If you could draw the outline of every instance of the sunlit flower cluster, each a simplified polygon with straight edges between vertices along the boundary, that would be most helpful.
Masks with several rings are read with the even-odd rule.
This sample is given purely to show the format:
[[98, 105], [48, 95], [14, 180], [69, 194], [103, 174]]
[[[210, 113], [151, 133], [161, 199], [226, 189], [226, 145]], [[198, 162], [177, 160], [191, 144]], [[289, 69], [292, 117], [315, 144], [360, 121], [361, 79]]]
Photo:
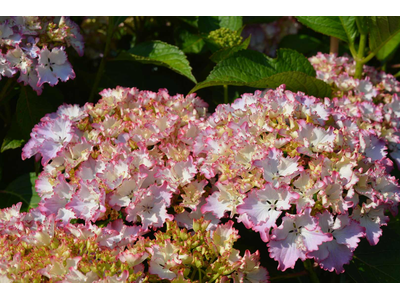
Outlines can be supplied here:
[[0, 282], [68, 282], [73, 283], [114, 282], [267, 282], [268, 274], [265, 268], [259, 266], [259, 254], [246, 251], [243, 257], [239, 255], [239, 251], [233, 248], [233, 244], [238, 238], [237, 232], [232, 226], [232, 221], [217, 226], [214, 232], [206, 231], [209, 221], [200, 220], [193, 222], [194, 231], [180, 230], [175, 222], [168, 222], [166, 233], [158, 232], [154, 240], [143, 236], [144, 232], [136, 226], [125, 226], [121, 219], [112, 222], [103, 228], [90, 224], [69, 224], [63, 227], [57, 225], [53, 215], [46, 217], [36, 208], [27, 213], [19, 213], [21, 203], [0, 211]]
[[[211, 116], [207, 116], [207, 104], [193, 94], [170, 96], [165, 89], [157, 93], [120, 87], [102, 91], [102, 99], [95, 105], [88, 102], [83, 108], [76, 105], [63, 105], [55, 113], [47, 115], [34, 127], [30, 139], [23, 149], [22, 159], [34, 156], [41, 161], [44, 168], [36, 183], [36, 189], [41, 199], [39, 207], [30, 213], [43, 220], [50, 220], [58, 230], [79, 232], [96, 231], [96, 246], [110, 248], [127, 247], [118, 257], [122, 263], [131, 261], [130, 268], [148, 258], [150, 277], [131, 277], [142, 278], [181, 281], [267, 281], [267, 271], [259, 266], [258, 253], [245, 252], [241, 257], [231, 246], [239, 237], [233, 226], [237, 222], [258, 233], [281, 271], [294, 267], [298, 260], [314, 259], [322, 269], [338, 273], [344, 272], [344, 266], [350, 262], [361, 238], [366, 238], [371, 245], [376, 245], [389, 218], [388, 213], [396, 214], [400, 193], [398, 182], [390, 173], [394, 167], [388, 153], [398, 141], [399, 107], [398, 94], [400, 85], [392, 76], [367, 67], [363, 79], [354, 79], [354, 63], [346, 58], [320, 54], [310, 59], [317, 71], [317, 76], [333, 86], [333, 98], [320, 99], [286, 90], [284, 84], [274, 90], [245, 94], [231, 104], [219, 105]], [[157, 241], [149, 247], [141, 236], [155, 233]], [[209, 256], [221, 255], [220, 265], [212, 265]], [[24, 242], [34, 240], [38, 233], [25, 235]], [[76, 221], [86, 224], [72, 225]], [[111, 273], [119, 277], [123, 273]]]
[[174, 210], [182, 211], [186, 207], [191, 207], [202, 194], [205, 183], [198, 176], [197, 166], [192, 151], [194, 139], [201, 127], [206, 113], [207, 104], [193, 95], [185, 97], [181, 95], [170, 97], [165, 89], [156, 93], [125, 88], [118, 88], [113, 90], [105, 90], [100, 94], [104, 97], [95, 105], [87, 103], [83, 108], [76, 105], [62, 105], [56, 113], [46, 115], [33, 129], [30, 140], [23, 149], [22, 159], [37, 155], [41, 156], [44, 169], [36, 183], [36, 189], [42, 200], [39, 204], [40, 211], [47, 216], [55, 214], [57, 223], [68, 224], [71, 219], [81, 219], [88, 223], [100, 220], [118, 219], [122, 213], [126, 221], [140, 224], [144, 230], [162, 227], [167, 219], [172, 220]]
[[18, 82], [22, 82], [26, 85], [30, 85], [39, 95], [42, 93], [44, 82], [52, 86], [56, 85], [60, 80], [65, 81], [75, 78], [75, 74], [66, 54], [65, 48], [71, 46], [82, 56], [84, 49], [83, 37], [80, 32], [78, 25], [69, 19], [69, 17], [30, 17], [21, 16], [17, 17], [0, 17], [0, 80], [4, 77], [12, 77], [19, 72]]
[[347, 113], [346, 108], [340, 106], [337, 99], [321, 99], [287, 91], [282, 86], [274, 90], [270, 90], [264, 93], [246, 94], [231, 105], [219, 105], [216, 112], [207, 119], [205, 128], [196, 139], [194, 146], [200, 173], [213, 182], [212, 192], [200, 210], [204, 213], [211, 213], [218, 218], [235, 217], [247, 227], [259, 233], [263, 241], [267, 243], [271, 258], [279, 262], [278, 269], [283, 271], [294, 266], [298, 259], [314, 258], [323, 269], [339, 273], [344, 271], [343, 265], [349, 263], [361, 237], [365, 236], [371, 245], [376, 245], [382, 233], [381, 226], [387, 223], [386, 209], [396, 214], [400, 190], [396, 179], [388, 174], [392, 167], [381, 132], [371, 125], [378, 122], [365, 122], [362, 118], [354, 117]]

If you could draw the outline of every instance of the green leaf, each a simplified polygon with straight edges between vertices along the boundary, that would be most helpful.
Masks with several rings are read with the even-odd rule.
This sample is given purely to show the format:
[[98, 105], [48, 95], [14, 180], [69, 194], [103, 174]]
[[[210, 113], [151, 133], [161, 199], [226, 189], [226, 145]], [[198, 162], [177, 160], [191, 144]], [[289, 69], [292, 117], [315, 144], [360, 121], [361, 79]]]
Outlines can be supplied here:
[[325, 43], [318, 39], [312, 36], [301, 34], [297, 34], [295, 35], [289, 35], [285, 36], [279, 44], [279, 48], [290, 48], [299, 52], [307, 56], [315, 55], [319, 51], [324, 53], [329, 51], [329, 44]]
[[392, 54], [396, 51], [400, 44], [400, 32], [399, 32], [383, 46], [382, 47], [377, 53], [376, 56], [378, 60], [383, 61], [387, 59]]
[[314, 96], [318, 98], [331, 97], [331, 87], [323, 81], [320, 80], [314, 77], [309, 76], [301, 72], [295, 71], [289, 72], [283, 72], [269, 77], [265, 79], [258, 82], [254, 83], [255, 87], [265, 86], [269, 88], [275, 88], [279, 86], [284, 83], [286, 85], [286, 89], [290, 90], [294, 92], [300, 91], [305, 93], [306, 95], [310, 95]]
[[383, 233], [378, 244], [375, 246], [370, 246], [368, 242], [364, 239], [360, 242], [359, 246], [354, 253], [353, 259], [349, 265], [345, 267], [346, 273], [354, 282], [377, 282], [381, 283], [392, 282], [400, 282], [400, 219], [398, 216], [390, 221], [387, 227], [382, 227]]
[[240, 44], [232, 47], [226, 48], [219, 50], [213, 54], [210, 58], [212, 61], [217, 63], [227, 58], [233, 54], [241, 50], [247, 49], [248, 46], [250, 42], [251, 36], [250, 36]]
[[339, 20], [340, 20], [344, 30], [345, 30], [348, 40], [348, 41], [350, 44], [354, 44], [356, 38], [359, 34], [356, 21], [356, 17], [352, 16], [339, 16]]
[[[316, 73], [306, 57], [296, 51], [289, 49], [280, 49], [277, 53], [277, 59], [270, 58], [263, 54], [252, 50], [242, 50], [233, 54], [233, 55], [218, 63], [205, 81], [197, 84], [189, 93], [210, 86], [227, 85], [246, 86], [258, 88], [275, 87], [283, 83], [287, 84], [288, 89], [295, 91], [303, 91], [318, 97], [330, 96], [330, 87], [322, 81], [315, 78]], [[281, 76], [273, 76], [284, 72]]]
[[208, 33], [214, 30], [221, 28], [227, 28], [234, 31], [238, 30], [243, 26], [243, 22], [242, 17], [238, 16], [200, 16], [198, 22], [198, 26], [201, 33]]
[[7, 136], [6, 136], [3, 141], [1, 148], [1, 153], [2, 153], [7, 150], [11, 149], [15, 149], [21, 147], [25, 141], [24, 139], [11, 139]]
[[[393, 16], [389, 17], [381, 16], [372, 16], [367, 18], [370, 28], [369, 43], [370, 51], [375, 54], [379, 54], [379, 59], [383, 60], [394, 51], [400, 42], [400, 17]], [[382, 49], [382, 52], [379, 51]]]
[[177, 40], [176, 42], [178, 47], [185, 53], [193, 53], [197, 54], [201, 52], [202, 51], [205, 44], [203, 37], [199, 34], [189, 32], [188, 30], [182, 29], [177, 32], [176, 37], [177, 35]]
[[153, 64], [161, 66], [166, 67], [188, 78], [192, 81], [196, 83], [197, 82], [191, 71], [191, 68], [187, 59], [184, 53], [177, 47], [166, 43], [161, 41], [148, 41], [135, 46], [127, 52], [121, 53], [115, 60], [128, 60], [140, 62], [146, 64]]
[[[299, 22], [312, 29], [323, 34], [335, 37], [346, 42], [350, 42], [349, 41], [348, 35], [339, 16], [299, 16], [296, 17]], [[349, 20], [348, 19], [346, 22], [350, 29]]]
[[22, 175], [8, 185], [5, 190], [0, 190], [0, 207], [3, 208], [9, 207], [19, 202], [23, 202], [22, 206], [21, 211], [27, 211], [31, 208], [37, 207], [39, 202], [40, 202], [40, 198], [36, 192], [35, 187], [35, 182], [37, 178], [35, 173], [31, 172]]

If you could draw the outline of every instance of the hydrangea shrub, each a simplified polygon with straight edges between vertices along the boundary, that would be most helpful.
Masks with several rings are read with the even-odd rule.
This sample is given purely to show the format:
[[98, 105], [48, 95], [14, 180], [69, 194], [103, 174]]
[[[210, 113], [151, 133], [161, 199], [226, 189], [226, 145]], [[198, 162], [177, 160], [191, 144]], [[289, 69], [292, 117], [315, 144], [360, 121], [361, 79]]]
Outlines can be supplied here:
[[[76, 105], [63, 105], [54, 113], [46, 115], [34, 128], [22, 152], [23, 160], [35, 156], [44, 167], [35, 185], [41, 200], [37, 208], [21, 214], [18, 206], [0, 211], [4, 249], [0, 269], [2, 281], [72, 281], [155, 282], [160, 281], [189, 282], [268, 282], [268, 271], [259, 264], [259, 253], [247, 250], [242, 254], [232, 245], [239, 237], [234, 225], [238, 222], [259, 234], [272, 259], [278, 262], [278, 270], [283, 271], [294, 267], [299, 260], [313, 259], [322, 269], [340, 274], [351, 260], [360, 240], [366, 238], [371, 246], [376, 245], [389, 218], [388, 212], [396, 216], [400, 190], [397, 180], [389, 174], [398, 163], [398, 96], [400, 85], [393, 76], [365, 66], [363, 79], [354, 79], [355, 63], [350, 58], [320, 54], [309, 59], [317, 72], [317, 77], [331, 85], [334, 97], [322, 99], [286, 90], [285, 86], [243, 95], [232, 103], [219, 105], [211, 116], [207, 112], [207, 104], [193, 94], [170, 96], [165, 89], [156, 93], [129, 88], [106, 89], [101, 94], [102, 98], [97, 104], [87, 103], [83, 108]], [[26, 264], [25, 256], [31, 255], [35, 265]], [[63, 246], [68, 255], [57, 253]]]

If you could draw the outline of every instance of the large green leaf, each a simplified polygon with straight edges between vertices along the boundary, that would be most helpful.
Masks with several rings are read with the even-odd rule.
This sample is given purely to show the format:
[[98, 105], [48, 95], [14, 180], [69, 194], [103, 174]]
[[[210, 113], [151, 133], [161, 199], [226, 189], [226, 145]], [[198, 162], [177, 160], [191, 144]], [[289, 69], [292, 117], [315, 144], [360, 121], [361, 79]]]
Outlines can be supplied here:
[[303, 92], [308, 95], [312, 95], [319, 98], [331, 97], [331, 87], [324, 82], [314, 77], [309, 76], [301, 72], [295, 71], [289, 72], [284, 72], [268, 77], [265, 79], [258, 82], [254, 83], [255, 87], [261, 87], [265, 86], [269, 88], [275, 88], [279, 86], [284, 83], [286, 85], [286, 89], [296, 92], [299, 91]]
[[396, 49], [400, 42], [400, 17], [394, 16], [389, 17], [381, 16], [372, 16], [367, 18], [367, 22], [368, 20], [370, 30], [369, 45], [370, 49], [373, 53], [377, 54], [378, 59], [384, 60], [388, 56]]
[[343, 28], [346, 33], [348, 41], [350, 44], [354, 44], [356, 38], [359, 34], [356, 22], [356, 17], [352, 16], [339, 16], [339, 19], [341, 23]]
[[[340, 17], [336, 16], [296, 16], [297, 20], [301, 23], [315, 31], [331, 36], [338, 38], [346, 42], [350, 41], [347, 33], [343, 25], [342, 21]], [[350, 19], [346, 19], [345, 22], [348, 31], [352, 34], [354, 33], [352, 31], [353, 25], [349, 25], [351, 24]], [[343, 18], [347, 17], [342, 17]]]
[[[315, 78], [316, 74], [308, 59], [301, 54], [291, 49], [280, 49], [277, 53], [277, 58], [273, 59], [261, 53], [250, 50], [242, 50], [235, 53], [226, 59], [218, 63], [205, 81], [197, 84], [190, 92], [190, 93], [205, 87], [223, 85], [249, 86], [250, 87], [260, 88], [275, 87], [280, 84], [287, 84], [289, 89], [296, 91], [303, 91], [319, 97], [330, 96], [330, 87], [323, 82]], [[282, 76], [273, 76], [285, 72]], [[305, 85], [311, 86], [305, 89]]]
[[248, 38], [241, 43], [241, 44], [231, 47], [222, 49], [215, 52], [213, 54], [210, 58], [212, 61], [217, 63], [227, 58], [233, 54], [241, 50], [247, 49], [247, 48], [249, 45], [251, 37], [248, 37]]
[[146, 64], [153, 64], [161, 66], [166, 67], [188, 78], [192, 81], [196, 83], [197, 82], [191, 71], [192, 69], [184, 53], [177, 47], [166, 43], [161, 41], [148, 41], [140, 44], [134, 47], [127, 52], [121, 53], [115, 60], [128, 60], [140, 62]]
[[32, 208], [37, 207], [39, 202], [40, 202], [40, 198], [36, 192], [35, 187], [35, 181], [37, 177], [35, 173], [27, 173], [19, 177], [8, 185], [5, 189], [0, 191], [0, 207], [3, 208], [9, 207], [19, 202], [23, 202], [22, 206], [21, 211], [26, 211]]
[[387, 227], [383, 227], [383, 234], [380, 238], [379, 243], [375, 246], [371, 246], [364, 238], [360, 243], [359, 247], [355, 251], [353, 259], [349, 265], [345, 267], [345, 275], [350, 277], [354, 282], [378, 282], [382, 283], [387, 282], [400, 282], [400, 218], [397, 217], [390, 221]]
[[176, 33], [177, 39], [176, 41], [178, 46], [184, 53], [196, 53], [194, 54], [200, 53], [203, 49], [205, 42], [203, 38], [204, 37], [199, 34], [190, 32], [190, 31], [183, 29], [181, 29]]
[[201, 33], [208, 33], [217, 29], [222, 28], [227, 28], [233, 31], [239, 30], [243, 25], [243, 21], [241, 16], [200, 16], [198, 22], [198, 26]]

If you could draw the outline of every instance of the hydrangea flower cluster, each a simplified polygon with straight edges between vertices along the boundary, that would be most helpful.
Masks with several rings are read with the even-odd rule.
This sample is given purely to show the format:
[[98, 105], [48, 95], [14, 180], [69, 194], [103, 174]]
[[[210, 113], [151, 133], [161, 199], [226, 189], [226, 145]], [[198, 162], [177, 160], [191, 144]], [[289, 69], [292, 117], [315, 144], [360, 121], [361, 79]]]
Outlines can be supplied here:
[[[389, 155], [396, 163], [398, 168], [400, 168], [400, 151], [399, 144], [400, 140], [399, 125], [400, 110], [399, 103], [400, 84], [393, 75], [381, 71], [379, 72], [373, 68], [368, 66], [364, 66], [363, 75], [363, 79], [356, 79], [353, 77], [355, 72], [355, 62], [352, 58], [344, 57], [338, 57], [334, 54], [324, 54], [321, 53], [309, 59], [316, 70], [317, 74], [317, 78], [323, 80], [332, 86], [334, 98], [333, 97], [334, 106], [340, 109], [340, 114], [345, 115], [349, 118], [365, 131], [364, 136], [371, 136], [368, 138], [363, 138], [363, 145], [375, 145], [375, 153], [374, 160], [378, 160], [382, 158], [385, 152], [389, 150]], [[370, 135], [371, 129], [374, 134]], [[337, 119], [342, 118], [338, 115]], [[390, 164], [388, 167], [390, 171]]]
[[[156, 262], [149, 267], [150, 273], [166, 280], [205, 279], [211, 281], [215, 274], [219, 274], [215, 281], [266, 281], [267, 271], [258, 265], [258, 254], [230, 252], [221, 272], [208, 264], [207, 257], [216, 251], [200, 245], [215, 244], [221, 256], [226, 252], [217, 245], [232, 244], [238, 237], [232, 221], [221, 225], [221, 219], [230, 218], [257, 232], [268, 247], [270, 257], [277, 261], [279, 271], [293, 268], [298, 260], [314, 259], [322, 269], [340, 274], [350, 261], [361, 238], [366, 238], [371, 245], [376, 245], [389, 218], [385, 213], [397, 214], [400, 192], [397, 180], [389, 175], [394, 165], [387, 152], [398, 142], [398, 95], [400, 84], [391, 76], [366, 67], [366, 77], [360, 80], [352, 78], [354, 63], [349, 59], [320, 54], [310, 59], [317, 71], [317, 76], [333, 85], [333, 99], [320, 99], [286, 90], [284, 85], [274, 90], [245, 94], [231, 104], [220, 104], [212, 115], [207, 115], [207, 104], [193, 94], [169, 96], [165, 89], [157, 93], [120, 87], [103, 91], [101, 100], [95, 105], [88, 103], [82, 108], [76, 105], [63, 105], [55, 113], [47, 115], [33, 129], [30, 140], [23, 149], [22, 158], [41, 157], [44, 168], [36, 183], [36, 189], [42, 200], [33, 212], [43, 220], [52, 220], [56, 229], [69, 230], [72, 220], [79, 220], [85, 224], [76, 225], [83, 231], [105, 221], [108, 231], [98, 244], [113, 249], [120, 246], [135, 247], [142, 235], [155, 231], [160, 242], [149, 253]], [[184, 254], [193, 250], [200, 251], [190, 259], [196, 267], [189, 267]], [[132, 250], [128, 257], [139, 264], [138, 252]], [[195, 237], [190, 243], [185, 241], [189, 235]], [[167, 233], [161, 230], [167, 223]]]
[[105, 90], [100, 94], [104, 97], [95, 105], [87, 104], [83, 107], [68, 105], [61, 106], [56, 113], [47, 115], [34, 127], [30, 140], [23, 149], [22, 159], [41, 154], [44, 169], [36, 183], [36, 188], [42, 200], [39, 204], [40, 211], [48, 216], [55, 213], [57, 222], [68, 224], [71, 219], [80, 219], [90, 222], [119, 218], [120, 212], [125, 214], [126, 221], [141, 224], [143, 230], [162, 227], [167, 219], [173, 220], [174, 216], [166, 211], [168, 207], [174, 207], [178, 210], [183, 210], [185, 206], [189, 206], [203, 193], [204, 181], [197, 177], [197, 166], [193, 157], [192, 145], [205, 117], [207, 104], [193, 95], [185, 97], [181, 95], [170, 97], [165, 89], [156, 93], [134, 89], [118, 88], [114, 90]]
[[83, 37], [80, 32], [79, 26], [67, 17], [30, 17], [20, 16], [18, 17], [0, 17], [0, 81], [3, 76], [8, 77], [13, 77], [16, 73], [20, 73], [19, 77], [17, 81], [29, 85], [40, 95], [43, 89], [43, 84], [47, 83], [53, 86], [57, 84], [59, 80], [64, 81], [75, 78], [75, 74], [65, 51], [66, 46], [72, 46], [82, 57], [84, 49]]
[[251, 254], [248, 250], [243, 257], [239, 255], [239, 251], [233, 248], [233, 242], [238, 239], [237, 231], [232, 228], [232, 221], [219, 225], [213, 233], [206, 231], [209, 221], [199, 220], [193, 223], [194, 231], [180, 230], [175, 222], [168, 222], [166, 233], [157, 232], [155, 239], [145, 238], [140, 230], [135, 226], [125, 226], [121, 220], [117, 220], [102, 228], [89, 224], [69, 224], [63, 227], [57, 226], [53, 215], [46, 217], [36, 208], [27, 213], [20, 213], [21, 202], [11, 208], [0, 210], [0, 282], [71, 282], [75, 283], [86, 282], [197, 282], [267, 282], [268, 274], [265, 268], [259, 266], [258, 252]]
[[298, 259], [314, 258], [322, 268], [339, 273], [344, 271], [343, 265], [349, 262], [360, 238], [365, 236], [371, 245], [376, 245], [382, 232], [381, 228], [389, 219], [384, 214], [387, 208], [396, 214], [400, 190], [396, 180], [388, 174], [391, 165], [380, 133], [371, 128], [364, 128], [357, 118], [350, 116], [336, 104], [336, 100], [321, 99], [287, 91], [282, 86], [274, 90], [270, 90], [265, 93], [245, 94], [231, 105], [220, 105], [207, 120], [206, 130], [201, 131], [194, 144], [200, 171], [206, 178], [216, 180], [212, 193], [201, 208], [202, 213], [210, 212], [219, 218], [238, 215], [238, 221], [259, 233], [263, 241], [267, 243], [271, 257], [279, 262], [278, 269], [283, 271], [294, 266]]
[[296, 34], [300, 28], [300, 23], [298, 23], [294, 17], [286, 16], [280, 18], [274, 22], [261, 24], [247, 25], [242, 32], [242, 35], [245, 39], [251, 35], [251, 40], [248, 48], [263, 53], [269, 56], [274, 57], [280, 41], [286, 36]]

